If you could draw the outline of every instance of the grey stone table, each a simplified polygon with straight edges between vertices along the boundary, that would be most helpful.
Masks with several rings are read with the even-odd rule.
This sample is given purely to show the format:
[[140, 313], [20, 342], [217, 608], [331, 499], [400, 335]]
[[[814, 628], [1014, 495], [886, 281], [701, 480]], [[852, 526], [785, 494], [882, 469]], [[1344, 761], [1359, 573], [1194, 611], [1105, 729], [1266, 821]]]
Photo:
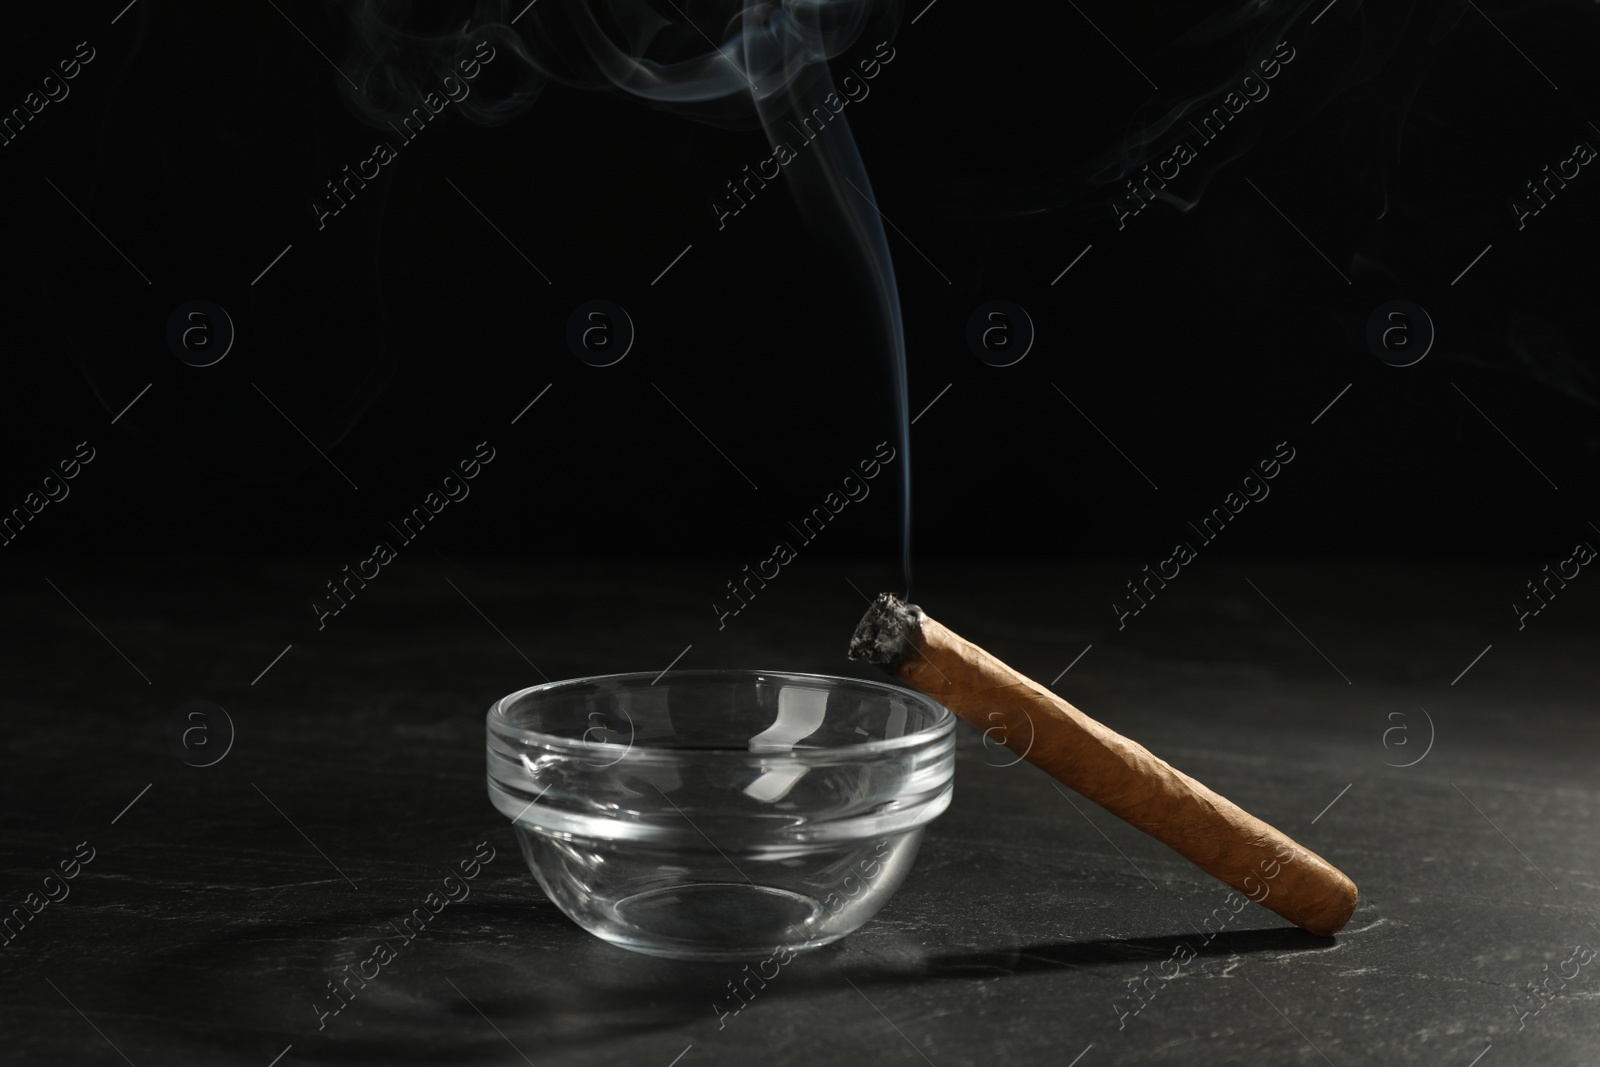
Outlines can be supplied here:
[[[792, 961], [736, 1015], [717, 1016], [738, 966], [666, 962], [614, 949], [573, 926], [542, 895], [485, 795], [482, 715], [492, 698], [545, 677], [681, 666], [753, 666], [859, 674], [841, 650], [881, 572], [809, 559], [718, 631], [709, 603], [725, 579], [714, 566], [455, 558], [419, 553], [388, 569], [319, 630], [308, 603], [349, 559], [6, 558], [3, 902], [12, 917], [0, 955], [0, 1056], [7, 1064], [641, 1064], [1177, 1064], [1593, 1064], [1600, 1054], [1600, 863], [1595, 593], [1580, 580], [1521, 630], [1507, 603], [1537, 567], [1229, 564], [1193, 568], [1118, 630], [1109, 604], [1137, 565], [925, 564], [914, 593], [932, 614], [1343, 867], [1361, 887], [1362, 905], [1344, 933], [1321, 940], [1250, 904], [1208, 941], [1197, 932], [1230, 893], [1178, 857], [962, 726], [954, 804], [931, 828], [911, 877], [885, 909], [853, 937]], [[189, 699], [224, 707], [236, 734], [214, 766], [188, 767], [168, 751], [168, 727]], [[410, 940], [392, 927], [477, 854], [477, 878]], [[395, 957], [335, 1015], [329, 986], [387, 938]]]

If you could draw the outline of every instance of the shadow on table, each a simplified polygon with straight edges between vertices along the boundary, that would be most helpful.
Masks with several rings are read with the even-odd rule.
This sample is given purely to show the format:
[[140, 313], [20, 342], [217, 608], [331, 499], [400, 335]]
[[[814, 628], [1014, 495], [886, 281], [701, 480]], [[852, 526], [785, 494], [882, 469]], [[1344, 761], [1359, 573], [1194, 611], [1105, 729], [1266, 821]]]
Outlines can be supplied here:
[[[687, 964], [644, 957], [615, 948], [584, 932], [551, 907], [469, 902], [451, 905], [427, 931], [408, 941], [397, 933], [404, 912], [330, 911], [313, 917], [235, 922], [224, 932], [170, 946], [144, 961], [141, 982], [122, 985], [123, 1010], [148, 1013], [174, 1001], [191, 1006], [172, 1040], [210, 1062], [222, 1062], [223, 1049], [293, 1045], [293, 1058], [300, 1063], [439, 1063], [540, 1062], [540, 1054], [597, 1045], [663, 1030], [681, 1029], [715, 1019], [704, 991], [727, 980], [738, 964]], [[394, 957], [373, 975], [374, 945], [388, 944]]]
[[[1072, 941], [959, 951], [930, 949], [917, 938], [881, 934], [869, 945], [849, 940], [798, 956], [764, 981], [753, 977], [758, 963], [684, 963], [625, 952], [585, 933], [551, 908], [471, 902], [452, 906], [448, 922], [407, 944], [385, 933], [386, 915], [334, 913], [308, 923], [272, 921], [236, 925], [226, 935], [173, 948], [151, 966], [163, 999], [174, 995], [173, 981], [189, 987], [185, 999], [221, 1008], [205, 1031], [186, 1035], [199, 1044], [227, 1034], [236, 1045], [241, 1031], [272, 1035], [261, 1043], [292, 1042], [298, 1062], [399, 1063], [475, 1063], [529, 1057], [586, 1049], [599, 1053], [630, 1039], [675, 1032], [676, 1041], [715, 1041], [729, 1010], [745, 1006], [770, 1019], [819, 1011], [817, 1000], [858, 988], [1104, 968], [1165, 959], [1186, 944], [1198, 957], [1317, 951], [1338, 943], [1291, 928], [1224, 932], [1207, 941], [1199, 934]], [[340, 980], [386, 936], [397, 950], [396, 959], [365, 984], [349, 983], [349, 1001], [335, 1014], [321, 1015], [339, 1004], [328, 984]], [[749, 1003], [735, 998], [734, 986], [744, 989]]]
[[[793, 1012], [806, 1019], [830, 1010], [819, 999], [878, 987], [1076, 970], [1112, 969], [1169, 958], [1185, 944], [1199, 958], [1325, 950], [1338, 942], [1289, 928], [1219, 932], [1209, 941], [1197, 934], [1035, 944], [968, 951], [929, 951], [913, 940], [879, 945], [869, 954], [845, 941], [798, 957], [764, 982], [756, 976], [757, 962], [692, 963], [659, 959], [618, 950], [566, 923], [546, 947], [509, 961], [503, 948], [483, 952], [458, 944], [440, 964], [439, 987], [426, 1003], [394, 1004], [395, 1011], [436, 1021], [435, 1032], [449, 1032], [456, 1045], [438, 1051], [440, 1060], [490, 1059], [506, 1055], [512, 1045], [538, 1063], [540, 1055], [607, 1045], [624, 1038], [674, 1032], [682, 1042], [712, 1042], [725, 1027], [735, 1026], [732, 1010], [749, 1007], [770, 1022]], [[358, 1050], [344, 1040], [328, 1043], [326, 1059], [434, 1061], [416, 1042], [370, 1036]], [[748, 1003], [732, 992], [737, 985]]]
[[[1198, 957], [1228, 956], [1264, 952], [1297, 952], [1323, 950], [1337, 946], [1337, 939], [1313, 935], [1295, 927], [1220, 932], [1207, 941], [1200, 933], [1053, 943], [960, 953], [947, 953], [929, 957], [926, 969], [916, 976], [927, 978], [971, 976], [976, 973], [999, 973], [1021, 974], [1065, 968], [1080, 969], [1170, 958], [1184, 945]], [[874, 973], [894, 977], [896, 970], [879, 971], [866, 970], [859, 977], [851, 973], [852, 980], [872, 980]]]

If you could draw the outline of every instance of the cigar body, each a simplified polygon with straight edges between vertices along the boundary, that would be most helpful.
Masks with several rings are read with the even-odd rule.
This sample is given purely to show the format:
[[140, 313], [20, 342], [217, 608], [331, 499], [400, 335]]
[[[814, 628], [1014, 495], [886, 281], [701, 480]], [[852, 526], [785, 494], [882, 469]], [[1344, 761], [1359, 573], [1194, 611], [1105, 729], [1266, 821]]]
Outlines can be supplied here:
[[[1359, 900], [1355, 884], [1334, 866], [1274, 828], [1111, 729], [911, 606], [896, 602], [900, 611], [883, 616], [874, 629], [865, 618], [851, 649], [852, 658], [876, 661], [907, 685], [934, 698], [987, 734], [1001, 729], [1007, 745], [1064, 784], [1179, 852], [1195, 865], [1311, 933], [1327, 937], [1345, 926]], [[889, 630], [902, 631], [898, 649]], [[863, 641], [863, 629], [873, 629], [871, 640]], [[876, 653], [858, 654], [876, 643]]]

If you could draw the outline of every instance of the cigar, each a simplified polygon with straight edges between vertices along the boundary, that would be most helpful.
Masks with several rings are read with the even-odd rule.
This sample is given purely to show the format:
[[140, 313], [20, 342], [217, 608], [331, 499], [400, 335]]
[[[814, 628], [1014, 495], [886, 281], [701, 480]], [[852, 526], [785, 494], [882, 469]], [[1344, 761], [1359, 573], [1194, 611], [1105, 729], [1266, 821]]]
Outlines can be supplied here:
[[1357, 907], [1358, 891], [1351, 879], [1315, 853], [1111, 729], [892, 594], [881, 594], [858, 624], [849, 646], [849, 659], [877, 664], [904, 684], [935, 699], [987, 733], [1000, 729], [1009, 747], [1065, 785], [1178, 852], [1200, 868], [1310, 933], [1328, 937], [1344, 927]]

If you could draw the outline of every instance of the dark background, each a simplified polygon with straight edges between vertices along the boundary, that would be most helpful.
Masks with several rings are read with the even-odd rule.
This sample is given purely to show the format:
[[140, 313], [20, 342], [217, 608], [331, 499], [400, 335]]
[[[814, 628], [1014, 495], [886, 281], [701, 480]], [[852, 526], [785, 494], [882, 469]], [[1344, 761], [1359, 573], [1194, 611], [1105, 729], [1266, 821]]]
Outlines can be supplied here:
[[[889, 364], [850, 256], [818, 243], [777, 183], [719, 231], [710, 203], [743, 168], [771, 155], [761, 132], [723, 130], [604, 92], [553, 83], [490, 126], [443, 114], [320, 232], [309, 204], [331, 177], [369, 155], [374, 137], [329, 61], [359, 64], [348, 11], [335, 5], [138, 4], [111, 26], [112, 5], [37, 8], [6, 15], [3, 98], [9, 106], [83, 38], [99, 55], [3, 154], [8, 201], [10, 387], [0, 397], [7, 509], [79, 439], [102, 457], [6, 551], [212, 548], [363, 551], [481, 439], [503, 458], [426, 535], [434, 551], [598, 552], [748, 562], [896, 429]], [[837, 71], [892, 36], [896, 55], [847, 112], [886, 217], [907, 328], [910, 414], [950, 388], [913, 429], [914, 543], [919, 555], [1160, 555], [1279, 440], [1297, 448], [1296, 466], [1211, 549], [1216, 555], [1563, 557], [1592, 514], [1597, 431], [1590, 237], [1597, 207], [1587, 169], [1519, 233], [1510, 200], [1593, 131], [1589, 5], [1338, 4], [1321, 16], [1305, 4], [1253, 22], [1227, 8], [1137, 4], [1088, 13], [1114, 46], [1073, 9], [1013, 5], [875, 18]], [[1270, 86], [1171, 186], [1191, 210], [1157, 203], [1116, 230], [1119, 155], [1137, 167], [1166, 153], [1138, 148], [1152, 119], [1232, 84], [1280, 38], [1297, 51]], [[885, 477], [809, 551], [898, 557], [898, 493]], [[184, 366], [164, 343], [171, 309], [196, 297], [224, 305], [239, 333], [232, 353], [210, 368]], [[563, 337], [571, 310], [596, 297], [625, 306], [639, 336], [622, 363], [597, 369], [575, 359]], [[994, 297], [1023, 305], [1038, 330], [1032, 352], [1013, 367], [986, 366], [964, 342], [970, 312]], [[1411, 368], [1386, 366], [1365, 343], [1368, 316], [1393, 298], [1421, 304], [1438, 331], [1430, 354]], [[527, 65], [504, 47], [476, 85], [482, 100], [540, 87]]]

